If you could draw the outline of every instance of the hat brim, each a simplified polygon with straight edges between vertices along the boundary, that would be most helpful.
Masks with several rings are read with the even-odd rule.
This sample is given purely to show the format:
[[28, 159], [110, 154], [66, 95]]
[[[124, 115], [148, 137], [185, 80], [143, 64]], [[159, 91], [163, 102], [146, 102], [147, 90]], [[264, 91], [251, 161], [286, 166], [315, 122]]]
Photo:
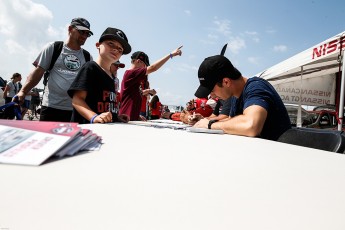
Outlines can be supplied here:
[[124, 68], [125, 66], [125, 64], [122, 63], [118, 64], [113, 64], [119, 68]]
[[100, 42], [102, 42], [106, 40], [115, 40], [119, 42], [122, 46], [124, 50], [123, 49], [123, 54], [129, 54], [131, 51], [131, 46], [128, 44], [129, 43], [120, 37], [113, 34], [106, 34], [102, 36], [101, 37], [99, 41]]
[[142, 61], [147, 67], [151, 65], [146, 61], [144, 61], [139, 58], [137, 58], [137, 59]]
[[93, 35], [93, 32], [86, 27], [85, 27], [78, 25], [74, 25], [78, 30], [82, 30], [86, 31], [84, 30], [89, 31], [90, 34]]
[[212, 89], [210, 89], [202, 85], [200, 85], [194, 95], [198, 98], [207, 98], [210, 93], [211, 93]]

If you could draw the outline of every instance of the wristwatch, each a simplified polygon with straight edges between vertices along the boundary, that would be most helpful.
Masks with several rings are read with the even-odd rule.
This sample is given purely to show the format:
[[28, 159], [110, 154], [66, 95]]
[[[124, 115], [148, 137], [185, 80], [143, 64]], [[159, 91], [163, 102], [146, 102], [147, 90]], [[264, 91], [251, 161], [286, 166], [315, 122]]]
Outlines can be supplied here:
[[218, 122], [218, 120], [210, 120], [208, 124], [208, 129], [211, 129], [212, 124], [216, 122]]

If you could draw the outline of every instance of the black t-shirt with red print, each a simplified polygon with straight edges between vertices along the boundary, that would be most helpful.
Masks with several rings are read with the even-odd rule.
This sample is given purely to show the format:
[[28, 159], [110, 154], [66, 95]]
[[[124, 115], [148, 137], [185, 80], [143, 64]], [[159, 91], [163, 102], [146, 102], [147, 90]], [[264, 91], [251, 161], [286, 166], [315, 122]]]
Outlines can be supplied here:
[[[112, 112], [113, 118], [113, 122], [118, 121], [117, 116], [119, 109], [119, 103], [117, 95], [115, 90], [115, 86], [114, 79], [107, 74], [96, 62], [90, 61], [85, 64], [81, 69], [78, 74], [76, 78], [70, 87], [68, 91], [69, 96], [72, 97], [75, 91], [87, 91], [87, 95], [85, 100], [87, 104], [95, 113], [100, 114], [108, 111]], [[81, 124], [91, 123], [80, 115], [74, 107], [71, 120], [73, 122], [77, 122]]]

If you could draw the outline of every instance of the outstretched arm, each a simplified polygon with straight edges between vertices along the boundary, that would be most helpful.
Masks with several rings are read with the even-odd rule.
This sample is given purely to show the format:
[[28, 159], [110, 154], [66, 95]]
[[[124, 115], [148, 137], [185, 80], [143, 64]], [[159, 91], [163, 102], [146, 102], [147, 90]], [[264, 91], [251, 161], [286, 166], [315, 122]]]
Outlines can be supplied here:
[[184, 46], [180, 46], [169, 54], [165, 56], [151, 65], [147, 67], [146, 75], [150, 74], [151, 73], [156, 71], [164, 65], [169, 59], [170, 58], [174, 57], [178, 55], [181, 56], [182, 54], [181, 48]]

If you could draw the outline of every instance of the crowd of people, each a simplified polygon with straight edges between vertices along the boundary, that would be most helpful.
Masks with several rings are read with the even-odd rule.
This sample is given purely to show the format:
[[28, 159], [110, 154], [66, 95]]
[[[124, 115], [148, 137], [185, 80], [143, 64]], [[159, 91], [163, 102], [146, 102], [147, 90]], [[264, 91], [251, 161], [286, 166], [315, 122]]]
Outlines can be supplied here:
[[[12, 103], [13, 100], [16, 101], [16, 95], [22, 87], [21, 81], [22, 77], [20, 73], [14, 73], [9, 81], [5, 81], [6, 85], [4, 88], [3, 96], [5, 101], [5, 107], [1, 112], [1, 119], [12, 119], [16, 118], [19, 119], [23, 119], [26, 114], [29, 120], [33, 120], [34, 118], [39, 119], [38, 114], [38, 108], [40, 104], [40, 97], [39, 92], [41, 91], [37, 88], [31, 89], [29, 93], [25, 97], [23, 103]], [[10, 103], [11, 107], [6, 105], [9, 105]]]
[[[131, 56], [131, 65], [125, 72], [121, 84], [117, 76], [117, 70], [126, 66], [120, 62], [121, 55], [128, 55], [133, 51], [126, 34], [121, 29], [109, 27], [104, 30], [96, 44], [98, 56], [95, 60], [82, 46], [93, 33], [87, 20], [83, 18], [73, 18], [68, 28], [68, 39], [63, 42], [52, 42], [46, 45], [33, 62], [34, 67], [23, 87], [17, 87], [22, 75], [15, 73], [5, 89], [6, 104], [15, 101], [22, 105], [23, 114], [29, 107], [28, 101], [37, 93], [33, 91], [44, 75], [46, 83], [41, 104], [40, 121], [50, 121], [77, 122], [81, 124], [92, 123], [125, 122], [138, 120], [157, 119], [163, 118], [175, 120], [201, 128], [216, 129], [222, 129], [225, 133], [263, 138], [272, 140], [276, 140], [284, 132], [291, 127], [290, 120], [284, 105], [274, 88], [266, 81], [258, 77], [249, 78], [243, 77], [227, 58], [222, 55], [207, 57], [201, 64], [198, 71], [199, 87], [195, 93], [196, 98], [190, 100], [182, 112], [170, 112], [160, 101], [155, 89], [150, 88], [148, 75], [159, 70], [164, 64], [175, 57], [182, 55], [182, 45], [154, 62], [150, 63], [148, 55], [141, 50], [133, 52]], [[13, 112], [5, 118], [13, 120]]]

